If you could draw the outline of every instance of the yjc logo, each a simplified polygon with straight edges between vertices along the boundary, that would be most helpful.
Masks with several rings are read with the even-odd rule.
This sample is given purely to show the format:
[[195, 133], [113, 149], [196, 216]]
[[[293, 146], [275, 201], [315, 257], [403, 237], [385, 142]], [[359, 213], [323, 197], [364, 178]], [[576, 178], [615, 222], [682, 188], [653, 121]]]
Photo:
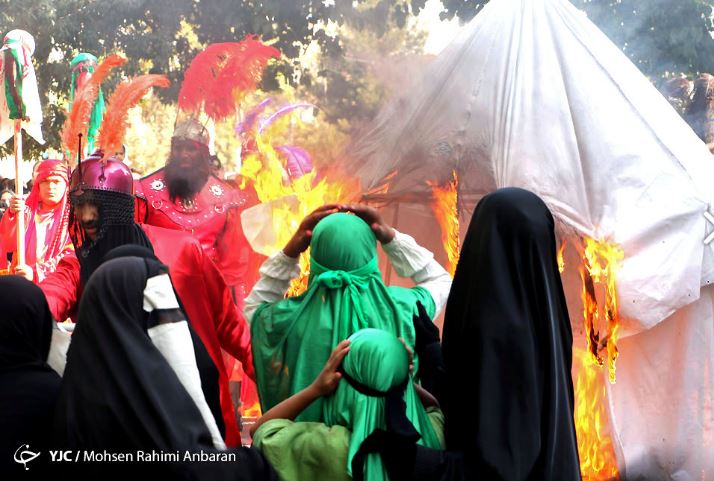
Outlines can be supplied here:
[[25, 444], [20, 446], [16, 451], [14, 457], [15, 462], [19, 463], [24, 465], [25, 470], [29, 470], [27, 463], [33, 460], [38, 457], [41, 453], [35, 453], [29, 450], [29, 445]]

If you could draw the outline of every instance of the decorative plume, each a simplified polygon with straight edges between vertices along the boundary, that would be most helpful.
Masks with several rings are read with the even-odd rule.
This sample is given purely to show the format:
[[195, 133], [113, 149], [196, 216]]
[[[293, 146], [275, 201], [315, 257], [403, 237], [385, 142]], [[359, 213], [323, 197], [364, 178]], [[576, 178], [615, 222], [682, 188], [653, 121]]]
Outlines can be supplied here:
[[100, 128], [97, 143], [104, 152], [110, 156], [121, 149], [123, 139], [128, 125], [126, 119], [129, 109], [135, 106], [148, 91], [151, 87], [168, 87], [171, 83], [165, 75], [148, 74], [135, 77], [118, 85], [109, 100], [102, 124]]
[[279, 57], [281, 53], [276, 49], [261, 43], [254, 34], [239, 42], [211, 44], [194, 58], [185, 74], [183, 83], [179, 95], [179, 108], [185, 111], [198, 113], [202, 107], [206, 114], [215, 121], [221, 120], [234, 113], [242, 97], [247, 93], [255, 89], [270, 58]]
[[78, 154], [77, 149], [77, 138], [79, 134], [86, 136], [89, 121], [94, 104], [98, 94], [101, 83], [107, 78], [111, 70], [125, 63], [126, 59], [116, 54], [112, 54], [103, 60], [89, 79], [75, 94], [71, 109], [63, 127], [61, 139], [64, 148], [68, 155], [67, 159], [71, 166], [73, 167]]

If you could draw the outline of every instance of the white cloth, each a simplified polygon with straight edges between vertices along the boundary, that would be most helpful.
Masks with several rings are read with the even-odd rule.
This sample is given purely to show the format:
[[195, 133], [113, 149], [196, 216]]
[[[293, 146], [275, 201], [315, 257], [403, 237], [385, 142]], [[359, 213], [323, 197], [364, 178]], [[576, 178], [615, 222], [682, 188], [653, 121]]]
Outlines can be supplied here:
[[[398, 275], [411, 278], [417, 286], [423, 287], [432, 295], [436, 308], [435, 318], [446, 304], [452, 281], [448, 273], [434, 258], [433, 254], [416, 243], [413, 238], [396, 230], [395, 238], [389, 243], [381, 245]], [[264, 262], [260, 269], [260, 278], [244, 301], [244, 316], [250, 322], [254, 313], [261, 304], [276, 302], [284, 298], [292, 280], [300, 274], [298, 259], [289, 257], [280, 250]]]
[[[579, 11], [565, 0], [491, 0], [415, 82], [379, 114], [372, 129], [347, 148], [346, 167], [360, 178], [366, 192], [389, 184], [388, 195], [398, 202], [429, 196], [426, 180], [444, 183], [457, 170], [461, 203], [468, 211], [482, 195], [501, 187], [514, 186], [533, 191], [546, 201], [571, 247], [585, 235], [621, 245], [625, 256], [616, 278], [623, 327], [617, 371], [617, 384], [609, 388], [612, 419], [624, 459], [620, 459], [627, 479], [668, 480], [714, 480], [712, 469], [714, 340], [710, 286], [714, 281], [714, 243], [704, 246], [703, 239], [713, 230], [703, 215], [714, 203], [714, 160], [705, 145], [625, 55]], [[566, 264], [564, 286], [571, 303], [579, 304], [580, 288], [576, 264]], [[574, 333], [582, 330], [582, 308], [570, 310]], [[584, 339], [575, 338], [575, 345], [584, 346]]]
[[143, 309], [148, 312], [158, 309], [179, 309], [180, 307], [174, 291], [170, 278], [168, 274], [163, 274], [148, 278], [146, 284], [144, 291]]
[[49, 353], [48, 352], [47, 364], [61, 376], [62, 376], [66, 365], [66, 359], [71, 340], [71, 335], [55, 323], [53, 328]]
[[214, 447], [218, 449], [227, 449], [221, 436], [214, 417], [205, 399], [201, 386], [200, 375], [196, 363], [195, 354], [187, 322], [181, 321], [157, 325], [149, 329], [148, 333], [152, 342], [157, 349], [165, 358], [196, 405], [211, 435]]
[[702, 288], [701, 295], [697, 301], [679, 310], [650, 330], [621, 340], [618, 344], [620, 355], [617, 362], [617, 381], [615, 385], [607, 385], [610, 404], [610, 417], [624, 454], [624, 460], [620, 460], [621, 480], [662, 480], [687, 481], [714, 480], [714, 358], [714, 286]]
[[574, 242], [582, 235], [613, 242], [622, 246], [626, 255], [617, 277], [623, 323], [622, 336], [647, 330], [699, 296], [699, 287], [714, 280], [713, 244], [706, 249], [702, 241], [711, 229], [703, 215], [714, 203], [714, 159], [704, 144], [655, 88], [613, 43], [567, 0], [492, 0], [429, 66], [426, 73], [381, 112], [372, 129], [347, 148], [346, 168], [361, 179], [365, 192], [389, 183], [388, 195], [398, 200], [430, 196], [426, 181], [445, 182], [455, 169], [459, 175], [461, 202], [469, 209], [481, 196], [499, 187], [522, 187], [540, 195]]
[[[27, 32], [16, 30], [8, 33], [8, 35], [19, 32], [26, 55], [20, 54], [21, 59], [27, 59], [27, 64], [23, 65], [22, 97], [26, 108], [26, 114], [30, 120], [22, 122], [22, 128], [34, 139], [41, 144], [45, 144], [41, 128], [43, 119], [35, 71], [32, 63], [31, 56], [34, 51], [34, 39]], [[4, 89], [4, 69], [2, 68], [4, 52], [8, 47], [4, 45], [0, 50], [0, 86], [1, 90], [0, 95], [0, 146], [14, 136], [14, 121], [9, 119], [9, 110]]]

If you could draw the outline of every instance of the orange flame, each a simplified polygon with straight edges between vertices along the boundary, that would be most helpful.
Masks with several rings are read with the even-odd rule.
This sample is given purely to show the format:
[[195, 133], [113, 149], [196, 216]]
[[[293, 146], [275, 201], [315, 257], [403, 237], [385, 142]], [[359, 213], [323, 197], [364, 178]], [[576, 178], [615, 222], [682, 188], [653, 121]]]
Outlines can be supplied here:
[[602, 481], [619, 480], [615, 450], [611, 439], [606, 430], [608, 415], [605, 408], [607, 405], [605, 383], [598, 364], [589, 353], [581, 349], [574, 349], [573, 361], [580, 366], [576, 379], [575, 392], [575, 420], [580, 460], [580, 467], [583, 481]]
[[[615, 382], [615, 365], [618, 354], [617, 345], [619, 326], [619, 317], [616, 288], [616, 274], [624, 254], [618, 246], [602, 241], [586, 238], [582, 252], [583, 264], [580, 269], [584, 324], [588, 350], [575, 350], [574, 356], [580, 367], [576, 380], [575, 393], [575, 420], [582, 476], [584, 481], [601, 481], [619, 479], [616, 458], [612, 440], [605, 430], [608, 422], [605, 382], [599, 368], [605, 364], [600, 352], [606, 347], [609, 379], [611, 383]], [[604, 317], [606, 324], [606, 335], [600, 338], [600, 324]], [[604, 293], [604, 302], [598, 303], [598, 293]]]
[[437, 185], [436, 183], [426, 182], [432, 189], [433, 200], [431, 206], [441, 230], [441, 237], [442, 243], [446, 252], [448, 261], [447, 270], [453, 278], [458, 263], [460, 252], [459, 224], [458, 209], [458, 175], [454, 170], [452, 173], [452, 180], [444, 185]]
[[[587, 336], [588, 348], [598, 365], [604, 364], [599, 352], [603, 343], [606, 348], [610, 382], [615, 383], [615, 364], [618, 356], [617, 343], [620, 322], [616, 289], [616, 274], [619, 268], [619, 263], [625, 257], [622, 249], [615, 245], [586, 238], [584, 253], [584, 265], [580, 272], [583, 283], [582, 297], [584, 308], [585, 327]], [[605, 296], [603, 308], [607, 331], [606, 337], [600, 340], [600, 330], [594, 330], [601, 317], [595, 290], [595, 284], [603, 285]]]
[[[359, 191], [357, 181], [335, 172], [324, 172], [318, 173], [316, 169], [297, 179], [289, 180], [281, 155], [273, 146], [271, 139], [279, 132], [289, 128], [290, 116], [285, 116], [261, 134], [254, 132], [257, 150], [247, 155], [240, 170], [243, 180], [242, 189], [247, 181], [252, 183], [259, 199], [263, 203], [274, 202], [271, 219], [275, 240], [268, 250], [275, 252], [283, 248], [297, 229], [304, 217], [320, 206], [330, 203], [346, 203]], [[287, 295], [292, 296], [305, 292], [309, 275], [309, 250], [301, 255], [299, 261], [302, 274], [293, 281]]]
[[563, 273], [565, 268], [564, 255], [564, 251], [566, 247], [566, 242], [567, 241], [563, 240], [557, 254], [557, 260], [559, 272], [562, 274]]

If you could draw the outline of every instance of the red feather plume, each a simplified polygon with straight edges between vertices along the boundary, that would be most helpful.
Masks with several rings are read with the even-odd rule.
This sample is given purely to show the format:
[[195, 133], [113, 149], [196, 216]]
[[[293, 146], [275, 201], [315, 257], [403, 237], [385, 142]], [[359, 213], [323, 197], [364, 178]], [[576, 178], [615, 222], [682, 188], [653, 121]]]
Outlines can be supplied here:
[[165, 75], [148, 74], [135, 77], [118, 85], [108, 102], [106, 111], [98, 133], [98, 138], [97, 142], [106, 155], [112, 155], [121, 149], [123, 138], [128, 126], [126, 120], [129, 109], [135, 106], [152, 87], [168, 87], [171, 83]]
[[224, 119], [235, 112], [240, 99], [247, 93], [255, 89], [270, 58], [278, 58], [280, 54], [279, 50], [261, 43], [254, 34], [239, 42], [211, 44], [194, 58], [185, 74], [178, 101], [179, 108], [185, 111], [198, 113], [202, 107], [206, 114], [216, 121]]
[[71, 110], [64, 124], [61, 136], [62, 145], [69, 154], [68, 162], [72, 168], [75, 165], [77, 157], [78, 139], [80, 132], [86, 140], [88, 125], [93, 107], [99, 92], [100, 85], [107, 77], [113, 68], [123, 65], [126, 61], [126, 59], [116, 54], [112, 54], [103, 60], [89, 79], [81, 88], [76, 91]]

